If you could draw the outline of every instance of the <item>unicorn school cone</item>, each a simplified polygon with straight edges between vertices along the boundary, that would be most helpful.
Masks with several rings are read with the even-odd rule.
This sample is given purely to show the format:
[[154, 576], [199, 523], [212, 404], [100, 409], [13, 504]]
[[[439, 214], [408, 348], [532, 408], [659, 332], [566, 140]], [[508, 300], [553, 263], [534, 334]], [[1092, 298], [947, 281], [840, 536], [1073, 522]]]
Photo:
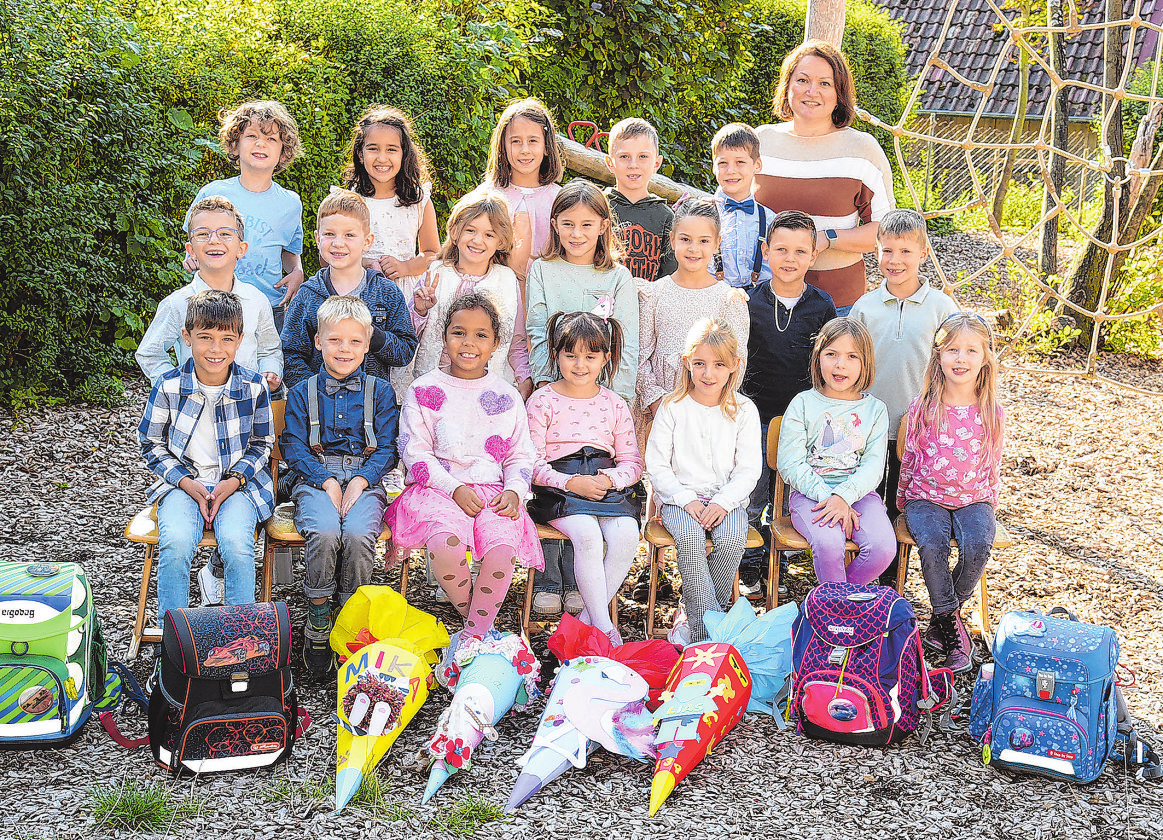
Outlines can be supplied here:
[[733, 645], [716, 642], [701, 642], [686, 647], [671, 674], [661, 705], [653, 715], [659, 727], [653, 742], [658, 754], [651, 789], [649, 816], [653, 817], [680, 781], [740, 720], [750, 698], [751, 678], [745, 662]]
[[513, 708], [523, 709], [540, 694], [536, 686], [540, 673], [540, 665], [527, 640], [513, 634], [491, 630], [483, 637], [462, 637], [448, 665], [437, 677], [454, 693], [452, 702], [442, 715], [427, 748], [432, 761], [422, 802], [426, 804], [452, 774], [471, 769], [473, 753], [484, 739], [497, 740], [495, 725]]
[[[433, 682], [430, 662], [435, 660], [434, 648], [449, 644], [449, 635], [435, 618], [408, 605], [404, 598], [386, 586], [364, 586], [356, 592], [340, 612], [331, 639], [332, 648], [345, 658], [337, 671], [338, 686], [336, 712], [337, 738], [335, 812], [341, 811], [378, 764], [427, 698]], [[378, 638], [378, 633], [401, 633], [390, 638]]]

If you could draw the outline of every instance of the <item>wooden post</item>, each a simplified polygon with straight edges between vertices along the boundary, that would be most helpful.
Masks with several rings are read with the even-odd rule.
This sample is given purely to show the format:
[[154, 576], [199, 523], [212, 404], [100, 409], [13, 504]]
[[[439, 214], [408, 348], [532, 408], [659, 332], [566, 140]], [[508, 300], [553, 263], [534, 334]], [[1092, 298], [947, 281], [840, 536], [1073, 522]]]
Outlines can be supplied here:
[[[1051, 146], [1064, 152], [1069, 151], [1069, 133], [1067, 89], [1062, 88], [1051, 99]], [[1058, 256], [1059, 216], [1054, 216], [1046, 221], [1043, 227], [1041, 240], [1040, 269], [1044, 276], [1058, 275]], [[1051, 66], [1061, 77], [1066, 78], [1066, 64], [1063, 37], [1061, 33], [1050, 33], [1048, 39], [1048, 49]], [[1049, 153], [1049, 177], [1054, 190], [1060, 198], [1065, 184], [1066, 160], [1062, 154]], [[1063, 0], [1048, 0], [1048, 22], [1051, 27], [1060, 27], [1064, 25]], [[1050, 210], [1052, 204], [1048, 189], [1043, 199], [1043, 215]]]
[[[605, 156], [600, 152], [586, 147], [559, 134], [558, 139], [562, 149], [566, 168], [589, 179], [602, 183], [614, 184], [615, 178], [605, 165]], [[648, 186], [651, 192], [674, 203], [685, 194], [700, 198], [712, 198], [712, 196], [699, 188], [677, 182], [656, 173], [651, 179]]]
[[805, 29], [805, 41], [815, 39], [825, 41], [840, 49], [844, 30], [845, 18], [845, 0], [808, 0]]

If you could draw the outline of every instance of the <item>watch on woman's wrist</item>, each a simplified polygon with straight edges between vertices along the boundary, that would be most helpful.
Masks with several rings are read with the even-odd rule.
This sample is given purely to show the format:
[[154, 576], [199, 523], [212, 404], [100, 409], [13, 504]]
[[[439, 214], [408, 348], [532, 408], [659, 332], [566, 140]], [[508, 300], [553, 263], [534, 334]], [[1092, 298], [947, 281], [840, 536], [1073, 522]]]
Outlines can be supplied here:
[[837, 231], [834, 229], [825, 229], [824, 231], [828, 244], [828, 248], [831, 249], [834, 245], [837, 238]]

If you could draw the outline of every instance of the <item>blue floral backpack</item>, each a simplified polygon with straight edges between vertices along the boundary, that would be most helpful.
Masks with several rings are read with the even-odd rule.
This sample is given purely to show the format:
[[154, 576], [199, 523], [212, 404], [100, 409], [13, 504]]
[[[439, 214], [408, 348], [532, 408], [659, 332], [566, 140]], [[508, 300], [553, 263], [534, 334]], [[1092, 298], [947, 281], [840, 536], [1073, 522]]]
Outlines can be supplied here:
[[983, 746], [983, 762], [998, 768], [1084, 783], [1097, 779], [1111, 754], [1118, 752], [1127, 766], [1138, 766], [1139, 778], [1160, 779], [1159, 760], [1149, 746], [1139, 741], [1129, 723], [1115, 674], [1120, 652], [1116, 631], [1108, 627], [1081, 622], [1060, 606], [1046, 614], [1014, 611], [1003, 614], [992, 646], [993, 663], [984, 664], [975, 684], [971, 706], [970, 735]]

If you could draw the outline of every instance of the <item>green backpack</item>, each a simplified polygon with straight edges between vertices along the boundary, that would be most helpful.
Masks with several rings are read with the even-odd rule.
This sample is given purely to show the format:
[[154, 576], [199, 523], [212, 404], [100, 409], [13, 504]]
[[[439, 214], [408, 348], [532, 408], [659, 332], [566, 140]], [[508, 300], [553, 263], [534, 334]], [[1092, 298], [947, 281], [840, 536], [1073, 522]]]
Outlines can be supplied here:
[[0, 748], [21, 749], [52, 748], [67, 744], [79, 736], [96, 703], [104, 697], [106, 688], [106, 646], [86, 575], [78, 564], [2, 562], [0, 566]]

